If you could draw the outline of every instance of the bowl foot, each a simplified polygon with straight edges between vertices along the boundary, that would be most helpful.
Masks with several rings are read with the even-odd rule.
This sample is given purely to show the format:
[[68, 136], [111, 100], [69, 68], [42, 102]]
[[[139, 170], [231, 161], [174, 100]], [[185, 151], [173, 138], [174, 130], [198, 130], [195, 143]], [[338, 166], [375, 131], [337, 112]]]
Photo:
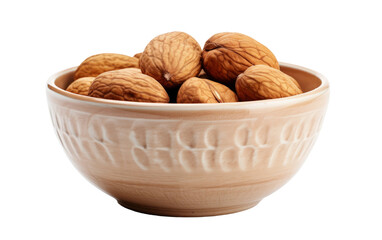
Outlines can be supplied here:
[[196, 217], [213, 216], [234, 213], [246, 210], [251, 208], [257, 205], [261, 201], [252, 202], [252, 203], [235, 206], [223, 207], [214, 208], [198, 209], [179, 209], [155, 207], [142, 205], [137, 204], [119, 200], [118, 201], [119, 204], [124, 207], [137, 212], [149, 214], [154, 215], [164, 216], [183, 217]]

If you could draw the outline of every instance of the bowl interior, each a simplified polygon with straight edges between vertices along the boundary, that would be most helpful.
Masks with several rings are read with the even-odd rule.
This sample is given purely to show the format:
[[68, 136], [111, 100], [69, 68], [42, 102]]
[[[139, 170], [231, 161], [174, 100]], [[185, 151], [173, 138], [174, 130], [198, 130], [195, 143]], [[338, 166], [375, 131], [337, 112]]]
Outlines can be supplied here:
[[321, 85], [322, 83], [321, 79], [319, 78], [315, 75], [306, 71], [283, 65], [280, 66], [282, 72], [286, 73], [286, 74], [291, 76], [299, 83], [301, 87], [303, 92], [307, 92], [315, 89]]
[[64, 90], [73, 82], [74, 72], [76, 71], [71, 71], [69, 72], [65, 72], [67, 73], [63, 74], [56, 78], [56, 80], [54, 82], [55, 85], [60, 88]]
[[[294, 67], [283, 64], [280, 64], [281, 70], [283, 72], [291, 76], [298, 81], [304, 93], [312, 90], [320, 86], [322, 83], [321, 79], [315, 75], [307, 71], [302, 70]], [[55, 79], [54, 84], [58, 87], [64, 90], [66, 89], [73, 80], [74, 71], [69, 71], [59, 76]]]

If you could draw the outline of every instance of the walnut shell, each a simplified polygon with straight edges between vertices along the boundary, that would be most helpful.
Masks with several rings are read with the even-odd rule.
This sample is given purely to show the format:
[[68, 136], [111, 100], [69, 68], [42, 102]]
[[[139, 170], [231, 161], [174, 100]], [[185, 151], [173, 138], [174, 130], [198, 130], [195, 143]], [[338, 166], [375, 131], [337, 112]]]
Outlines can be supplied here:
[[177, 97], [177, 103], [216, 103], [233, 102], [237, 102], [238, 98], [234, 92], [230, 89], [224, 85], [207, 79], [197, 78], [199, 77], [193, 77], [184, 82], [180, 88]]
[[82, 77], [84, 78], [80, 78], [72, 82], [66, 89], [67, 91], [78, 94], [84, 95], [88, 95], [89, 89], [89, 88], [94, 80], [96, 78], [94, 77]]
[[136, 53], [133, 57], [140, 59], [139, 58], [141, 57], [142, 53], [141, 51], [141, 53]]
[[284, 73], [277, 69], [264, 65], [257, 65], [250, 67], [243, 73], [238, 76], [236, 83], [236, 91], [241, 102], [242, 101], [246, 101], [266, 99], [270, 99], [286, 97], [296, 95], [302, 93], [301, 88], [296, 80], [290, 76]]
[[139, 65], [143, 73], [151, 76], [160, 82], [166, 89], [178, 87], [185, 81], [190, 78], [198, 75], [201, 69], [201, 48], [197, 41], [189, 35], [183, 32], [170, 32], [158, 36], [151, 40], [140, 57]]
[[159, 82], [147, 75], [141, 73], [139, 69], [133, 68], [128, 68], [119, 70], [109, 71], [101, 74], [96, 77], [89, 90], [89, 96], [108, 99], [142, 102], [158, 102], [165, 103], [169, 102], [169, 97], [166, 91]]
[[216, 34], [209, 38], [205, 44], [202, 55], [203, 67], [207, 74], [217, 81], [228, 85], [233, 86], [236, 80], [237, 76], [243, 72], [249, 67], [253, 65], [264, 64], [279, 69], [279, 65], [277, 60], [273, 53], [266, 47], [252, 38], [240, 33], [223, 32]]
[[109, 71], [120, 69], [133, 67], [138, 68], [139, 59], [132, 57], [120, 54], [110, 53], [104, 53], [95, 55], [89, 57], [82, 62], [77, 69], [74, 75], [74, 80], [83, 77], [95, 77], [104, 72]]

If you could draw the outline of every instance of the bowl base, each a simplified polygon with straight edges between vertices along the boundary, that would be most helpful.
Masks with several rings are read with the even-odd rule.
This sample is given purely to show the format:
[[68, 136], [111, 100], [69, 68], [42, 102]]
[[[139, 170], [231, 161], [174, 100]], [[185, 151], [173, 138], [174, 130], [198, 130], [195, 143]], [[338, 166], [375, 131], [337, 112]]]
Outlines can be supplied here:
[[149, 214], [154, 215], [164, 216], [181, 217], [195, 217], [214, 216], [227, 214], [234, 213], [246, 210], [251, 208], [257, 205], [261, 201], [252, 202], [252, 203], [235, 206], [223, 207], [216, 208], [196, 209], [178, 209], [166, 208], [156, 207], [141, 205], [124, 201], [118, 200], [118, 203], [122, 206], [126, 208], [137, 212]]

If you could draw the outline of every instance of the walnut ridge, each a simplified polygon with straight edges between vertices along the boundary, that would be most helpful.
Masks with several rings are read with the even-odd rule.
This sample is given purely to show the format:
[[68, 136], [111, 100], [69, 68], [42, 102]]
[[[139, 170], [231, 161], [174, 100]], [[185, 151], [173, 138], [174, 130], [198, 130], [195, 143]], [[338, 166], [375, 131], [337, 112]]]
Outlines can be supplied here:
[[238, 75], [243, 72], [249, 67], [253, 65], [264, 64], [279, 69], [279, 65], [277, 59], [269, 49], [249, 36], [239, 33], [222, 32], [214, 35], [205, 43], [202, 55], [203, 68], [209, 76], [210, 75], [215, 80], [222, 83], [233, 85]]
[[84, 77], [76, 80], [69, 85], [66, 90], [73, 93], [84, 95], [88, 95], [89, 88], [94, 80], [96, 78], [92, 77]]
[[126, 68], [132, 68], [130, 67], [138, 68], [139, 59], [137, 58], [115, 53], [103, 53], [101, 54], [93, 55], [84, 60], [77, 69], [74, 75], [74, 80], [83, 77], [95, 77], [104, 72], [109, 71]]
[[129, 68], [116, 70], [103, 73], [96, 77], [89, 90], [89, 96], [108, 99], [143, 102], [158, 102], [165, 103], [169, 102], [169, 97], [166, 91], [159, 82], [147, 75], [141, 73], [139, 69]]
[[177, 98], [177, 103], [216, 103], [233, 102], [237, 102], [238, 99], [235, 93], [227, 87], [222, 84], [206, 79], [199, 78], [197, 77], [193, 77], [184, 82], [179, 90]]
[[299, 85], [297, 81], [290, 76], [284, 73], [277, 69], [264, 65], [257, 65], [248, 68], [245, 72], [239, 75], [236, 82], [236, 91], [241, 102], [242, 101], [246, 101], [279, 98], [291, 96], [302, 93], [301, 87]]
[[140, 67], [143, 73], [153, 77], [161, 83], [166, 88], [174, 88], [181, 85], [185, 81], [190, 78], [198, 75], [201, 69], [201, 48], [197, 41], [189, 35], [183, 32], [170, 32], [158, 36], [151, 40], [140, 57], [139, 62]]
[[141, 57], [142, 53], [137, 53], [132, 57], [138, 58], [139, 59]]

